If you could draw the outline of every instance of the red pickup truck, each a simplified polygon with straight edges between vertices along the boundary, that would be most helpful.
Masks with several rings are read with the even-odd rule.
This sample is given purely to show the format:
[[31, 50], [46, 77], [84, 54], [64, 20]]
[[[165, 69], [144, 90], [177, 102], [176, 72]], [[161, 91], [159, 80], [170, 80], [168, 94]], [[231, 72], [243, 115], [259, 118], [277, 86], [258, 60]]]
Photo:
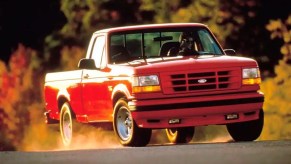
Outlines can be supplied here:
[[74, 141], [74, 121], [82, 123], [103, 125], [105, 123], [111, 124], [121, 144], [125, 146], [146, 146], [150, 141], [152, 129], [165, 129], [171, 143], [186, 143], [191, 141], [195, 131], [195, 126], [212, 125], [226, 125], [229, 133], [235, 141], [253, 141], [259, 137], [263, 127], [264, 117], [263, 109], [264, 95], [259, 91], [261, 79], [258, 64], [254, 59], [233, 56], [234, 50], [228, 49], [224, 50], [206, 25], [195, 23], [176, 23], [171, 24], [140, 25], [106, 29], [98, 31], [93, 34], [87, 50], [86, 58], [80, 60], [78, 64], [79, 69], [65, 72], [48, 73], [45, 78], [44, 94], [46, 104], [46, 123], [59, 123], [62, 140], [66, 146]]

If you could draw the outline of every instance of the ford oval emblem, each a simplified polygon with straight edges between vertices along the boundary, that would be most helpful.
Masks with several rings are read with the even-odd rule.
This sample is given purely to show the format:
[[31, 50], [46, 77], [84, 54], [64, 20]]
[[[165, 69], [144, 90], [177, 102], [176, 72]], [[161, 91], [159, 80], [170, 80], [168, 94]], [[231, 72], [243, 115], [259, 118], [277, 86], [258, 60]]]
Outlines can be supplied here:
[[202, 83], [200, 84], [205, 83], [208, 81], [205, 79], [200, 79], [199, 78], [198, 83]]

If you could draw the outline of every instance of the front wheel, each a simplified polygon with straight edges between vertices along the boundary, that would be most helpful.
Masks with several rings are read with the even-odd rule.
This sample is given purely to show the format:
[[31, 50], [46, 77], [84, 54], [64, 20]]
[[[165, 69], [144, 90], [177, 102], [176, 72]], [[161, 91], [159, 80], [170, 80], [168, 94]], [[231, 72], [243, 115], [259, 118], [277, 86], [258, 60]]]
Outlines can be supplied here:
[[260, 135], [262, 131], [264, 122], [264, 113], [262, 109], [261, 108], [259, 115], [259, 119], [251, 121], [245, 122], [235, 123], [231, 124], [227, 124], [227, 129], [229, 133], [235, 141], [252, 141], [257, 139]]
[[73, 135], [73, 119], [71, 109], [69, 104], [68, 103], [64, 103], [62, 106], [60, 116], [60, 123], [59, 121], [61, 137], [62, 141], [65, 146], [69, 146], [71, 143]]
[[166, 129], [166, 133], [168, 138], [171, 143], [189, 143], [192, 139], [194, 135], [195, 129], [195, 127], [183, 127], [181, 128], [174, 128]]
[[114, 110], [114, 119], [113, 124], [115, 133], [117, 136], [121, 144], [125, 146], [146, 146], [149, 142], [151, 137], [151, 133], [152, 133], [151, 129], [139, 128], [136, 124], [132, 117], [131, 113], [128, 107], [127, 102], [123, 99], [119, 99], [115, 105]]

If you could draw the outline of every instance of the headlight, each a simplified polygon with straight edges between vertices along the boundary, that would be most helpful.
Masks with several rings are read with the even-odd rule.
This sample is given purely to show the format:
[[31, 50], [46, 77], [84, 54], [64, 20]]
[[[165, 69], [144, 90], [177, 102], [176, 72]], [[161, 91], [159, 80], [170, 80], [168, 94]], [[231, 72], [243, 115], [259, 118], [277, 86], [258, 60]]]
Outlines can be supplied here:
[[159, 79], [157, 75], [150, 75], [148, 76], [141, 76], [133, 77], [133, 81], [132, 83], [133, 89], [133, 93], [148, 92], [157, 92], [161, 90], [159, 83]]
[[247, 85], [260, 84], [261, 82], [260, 73], [259, 68], [244, 68], [242, 71], [242, 75], [243, 81], [241, 82], [245, 85]]

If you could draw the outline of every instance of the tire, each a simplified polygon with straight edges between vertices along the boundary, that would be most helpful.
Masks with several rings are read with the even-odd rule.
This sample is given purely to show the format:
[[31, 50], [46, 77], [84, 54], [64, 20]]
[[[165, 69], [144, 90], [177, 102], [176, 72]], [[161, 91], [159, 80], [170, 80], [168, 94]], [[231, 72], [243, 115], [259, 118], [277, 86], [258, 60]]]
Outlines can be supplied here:
[[189, 143], [192, 139], [194, 135], [195, 131], [195, 127], [185, 127], [181, 128], [176, 128], [166, 129], [166, 132], [168, 139], [171, 143], [176, 143], [174, 144], [181, 143]]
[[62, 106], [60, 116], [60, 121], [59, 123], [60, 127], [61, 139], [63, 143], [65, 146], [69, 146], [71, 144], [73, 136], [73, 120], [71, 108], [69, 104], [68, 103], [64, 103]]
[[227, 124], [227, 129], [229, 133], [234, 140], [235, 141], [253, 141], [257, 139], [260, 135], [262, 131], [264, 123], [264, 113], [262, 109], [261, 108], [259, 115], [259, 119], [251, 121], [238, 123], [231, 124]]
[[115, 105], [114, 108], [114, 118], [113, 125], [115, 133], [116, 134], [118, 138], [120, 143], [124, 146], [140, 147], [145, 146], [149, 143], [151, 136], [152, 131], [151, 129], [139, 128], [136, 124], [132, 117], [131, 113], [128, 107], [127, 102], [123, 99], [119, 99]]

